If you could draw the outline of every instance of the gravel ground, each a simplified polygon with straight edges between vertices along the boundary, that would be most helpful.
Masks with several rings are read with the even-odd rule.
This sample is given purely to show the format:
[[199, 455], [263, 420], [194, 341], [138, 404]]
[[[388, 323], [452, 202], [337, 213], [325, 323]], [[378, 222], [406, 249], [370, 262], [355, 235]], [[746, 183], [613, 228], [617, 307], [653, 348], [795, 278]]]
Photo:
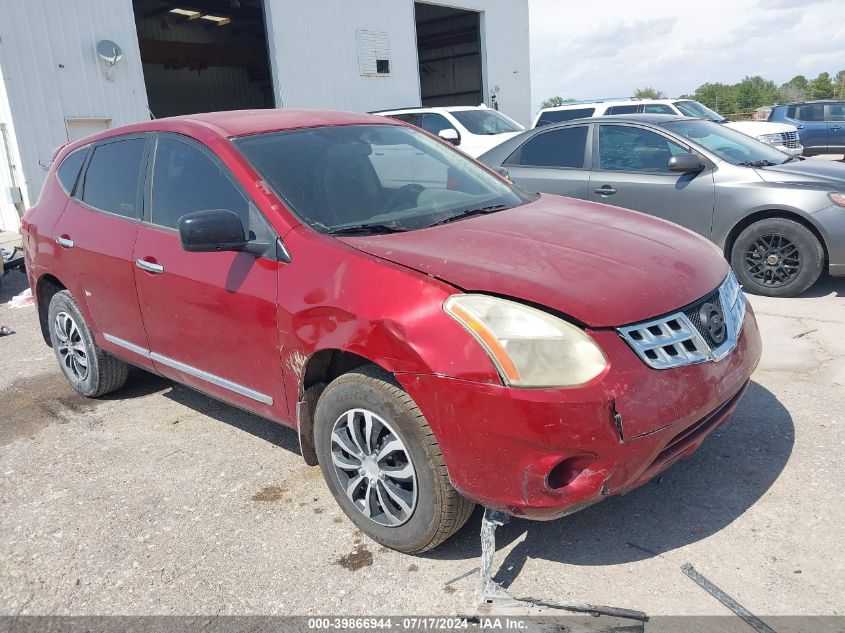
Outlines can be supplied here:
[[[478, 511], [459, 535], [431, 554], [412, 557], [381, 548], [361, 535], [336, 507], [318, 471], [300, 461], [296, 433], [141, 371], [132, 374], [127, 389], [97, 402], [79, 397], [65, 383], [37, 328], [34, 307], [14, 309], [1, 305], [0, 322], [17, 332], [1, 339], [0, 505], [0, 614], [452, 614], [469, 611], [476, 604], [476, 575], [445, 584], [479, 564]], [[679, 571], [687, 561], [757, 615], [845, 614], [845, 495], [841, 485], [845, 447], [845, 279], [827, 280], [799, 299], [752, 299], [764, 335], [765, 354], [751, 386], [732, 421], [713, 435], [696, 454], [643, 487], [556, 522], [538, 523], [516, 520], [498, 531], [497, 576], [514, 595], [585, 601], [673, 615], [729, 614], [728, 610]], [[0, 303], [25, 288], [24, 276], [15, 271], [2, 280]]]

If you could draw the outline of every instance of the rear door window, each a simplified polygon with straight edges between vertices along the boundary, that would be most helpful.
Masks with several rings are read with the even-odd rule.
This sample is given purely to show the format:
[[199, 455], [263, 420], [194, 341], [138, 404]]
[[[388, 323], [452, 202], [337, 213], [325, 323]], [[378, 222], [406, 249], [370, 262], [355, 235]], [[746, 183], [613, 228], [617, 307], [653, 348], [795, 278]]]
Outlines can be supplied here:
[[835, 105], [829, 105], [829, 121], [845, 121], [845, 104], [839, 104]]
[[663, 114], [667, 114], [671, 115], [676, 114], [672, 107], [666, 104], [645, 104], [644, 107], [643, 112], [648, 113]]
[[79, 174], [88, 152], [89, 146], [76, 150], [65, 158], [57, 169], [57, 176], [62, 186], [66, 193], [72, 194]]
[[554, 130], [536, 135], [518, 149], [507, 159], [506, 164], [530, 167], [570, 168], [580, 169], [584, 167], [586, 143], [588, 129], [588, 125], [579, 125], [558, 130]]
[[628, 114], [637, 113], [639, 108], [642, 107], [638, 104], [632, 104], [630, 105], [618, 105], [609, 107], [606, 111], [604, 115], [609, 115]]
[[804, 105], [799, 108], [797, 119], [802, 121], [811, 122], [820, 122], [825, 120], [824, 115], [824, 106], [821, 104], [813, 104], [811, 105]]
[[536, 127], [556, 123], [582, 118], [587, 118], [592, 117], [595, 112], [595, 108], [579, 108], [577, 109], [572, 109], [543, 112], [537, 122]]
[[87, 205], [99, 210], [130, 218], [139, 218], [140, 199], [139, 185], [146, 144], [146, 138], [132, 138], [113, 141], [95, 147], [82, 182], [80, 198]]
[[231, 211], [239, 215], [249, 240], [270, 241], [272, 232], [261, 214], [235, 184], [226, 167], [208, 153], [193, 145], [164, 135], [159, 140], [156, 152], [153, 173], [151, 220], [154, 224], [170, 228], [177, 228], [179, 219], [186, 214], [203, 210], [221, 209]]
[[655, 132], [641, 128], [619, 125], [601, 125], [599, 136], [599, 161], [601, 170], [632, 172], [669, 172], [668, 161], [673, 155], [688, 151], [682, 146]]

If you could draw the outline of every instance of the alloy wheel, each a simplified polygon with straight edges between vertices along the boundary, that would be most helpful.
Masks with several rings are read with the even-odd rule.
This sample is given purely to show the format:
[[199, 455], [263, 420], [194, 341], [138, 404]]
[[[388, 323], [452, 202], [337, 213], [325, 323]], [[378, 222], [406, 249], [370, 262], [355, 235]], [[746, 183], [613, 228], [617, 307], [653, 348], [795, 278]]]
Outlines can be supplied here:
[[54, 330], [58, 343], [57, 348], [63, 368], [81, 383], [88, 377], [89, 369], [89, 360], [87, 351], [78, 326], [72, 317], [66, 312], [60, 312], [55, 316]]
[[792, 281], [799, 275], [802, 265], [801, 254], [797, 245], [784, 235], [778, 234], [770, 234], [759, 237], [748, 246], [744, 257], [747, 272], [753, 280], [763, 286], [775, 288], [784, 286]]
[[416, 473], [409, 451], [401, 439], [388, 422], [374, 412], [364, 409], [351, 409], [342, 414], [334, 424], [331, 435], [331, 458], [335, 474], [347, 497], [362, 514], [377, 524], [390, 527], [397, 527], [408, 521], [413, 514], [417, 501], [417, 486]]

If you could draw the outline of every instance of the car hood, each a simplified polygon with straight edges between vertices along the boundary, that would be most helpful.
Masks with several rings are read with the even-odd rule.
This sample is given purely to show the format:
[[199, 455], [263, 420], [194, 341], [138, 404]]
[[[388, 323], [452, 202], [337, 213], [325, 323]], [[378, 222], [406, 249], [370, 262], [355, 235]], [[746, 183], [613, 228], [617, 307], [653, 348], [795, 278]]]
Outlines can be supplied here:
[[438, 278], [468, 292], [482, 292], [507, 296], [552, 308], [592, 327], [608, 327], [633, 323], [671, 312], [706, 295], [721, 283], [729, 270], [726, 262], [705, 239], [676, 225], [643, 214], [614, 207], [544, 194], [537, 201], [509, 210], [406, 233], [341, 238], [343, 242], [359, 250]]
[[796, 132], [797, 128], [794, 125], [761, 121], [740, 121], [738, 122], [731, 122], [724, 124], [727, 126], [748, 135], [755, 137], [766, 134]]
[[835, 188], [841, 191], [845, 191], [845, 164], [837, 162], [817, 159], [807, 159], [805, 160], [793, 161], [785, 164], [755, 169], [762, 179], [768, 182], [799, 182], [822, 183], [835, 185]]

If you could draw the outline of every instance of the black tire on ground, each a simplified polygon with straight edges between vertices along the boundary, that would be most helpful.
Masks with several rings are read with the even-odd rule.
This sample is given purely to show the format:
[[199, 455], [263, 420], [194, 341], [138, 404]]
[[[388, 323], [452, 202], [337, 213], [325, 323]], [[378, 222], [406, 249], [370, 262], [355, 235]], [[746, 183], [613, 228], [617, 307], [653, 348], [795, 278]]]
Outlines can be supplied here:
[[[809, 288], [818, 280], [824, 265], [824, 251], [817, 237], [807, 227], [796, 221], [784, 218], [768, 218], [756, 222], [743, 230], [734, 243], [731, 253], [731, 265], [746, 292], [771, 297], [790, 297], [798, 295]], [[778, 245], [789, 244], [793, 245], [797, 251], [798, 263], [796, 268], [790, 268], [791, 278], [785, 281], [779, 280], [776, 275], [766, 271], [767, 267], [761, 261], [770, 252], [774, 255]], [[756, 249], [756, 259], [749, 256], [754, 244], [771, 244], [774, 250]], [[786, 245], [781, 252], [797, 253]]]
[[96, 398], [113, 392], [121, 388], [127, 380], [129, 368], [127, 364], [103, 351], [96, 343], [90, 329], [70, 293], [65, 290], [57, 293], [51, 298], [48, 310], [48, 324], [51, 343], [60, 366], [67, 380], [76, 391], [82, 395]]
[[[322, 473], [335, 499], [347, 516], [368, 536], [384, 546], [407, 553], [418, 553], [433, 549], [449, 538], [464, 525], [474, 509], [474, 503], [461, 496], [451, 485], [440, 448], [424, 416], [410, 397], [399, 385], [391, 374], [374, 365], [367, 365], [341, 376], [328, 385], [320, 398], [316, 408], [314, 424], [315, 446]], [[347, 495], [332, 460], [332, 433], [336, 423], [352, 409], [366, 409], [387, 422], [406, 448], [416, 474], [416, 506], [405, 523], [394, 527], [381, 524], [366, 516]]]

